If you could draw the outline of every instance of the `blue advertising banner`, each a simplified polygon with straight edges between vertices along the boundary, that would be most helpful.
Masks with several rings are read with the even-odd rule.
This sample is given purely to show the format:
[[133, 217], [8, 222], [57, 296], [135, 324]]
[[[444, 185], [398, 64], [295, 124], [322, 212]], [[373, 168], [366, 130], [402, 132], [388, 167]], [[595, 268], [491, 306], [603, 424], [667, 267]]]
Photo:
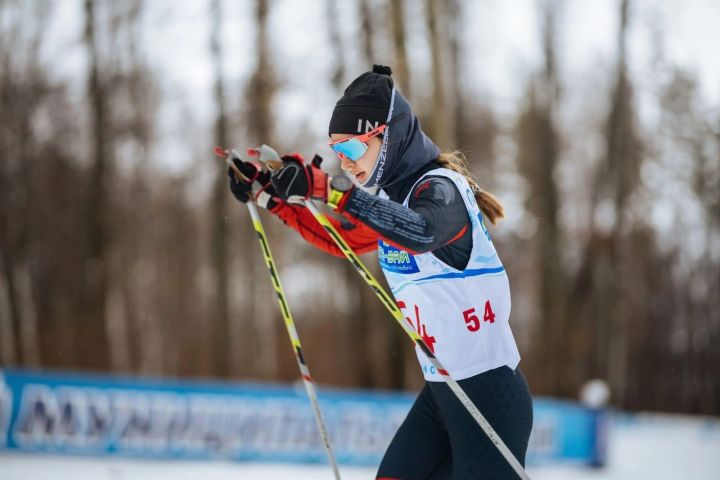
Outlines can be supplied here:
[[[148, 457], [304, 462], [325, 462], [326, 458], [320, 442], [311, 408], [303, 387], [207, 382], [186, 382], [14, 370], [2, 370], [0, 374], [0, 448], [26, 451], [99, 455], [113, 454]], [[320, 403], [339, 463], [359, 465], [376, 465], [415, 397], [409, 394], [330, 390], [323, 388], [320, 392]], [[573, 403], [535, 399], [535, 425], [527, 461], [533, 463], [566, 460], [591, 464], [603, 461], [602, 422], [603, 415]]]
[[608, 411], [591, 409], [580, 404], [567, 401], [533, 398], [534, 422], [526, 460], [528, 464], [553, 463], [562, 462], [582, 463], [598, 467], [604, 465], [606, 460], [607, 430], [609, 420]]

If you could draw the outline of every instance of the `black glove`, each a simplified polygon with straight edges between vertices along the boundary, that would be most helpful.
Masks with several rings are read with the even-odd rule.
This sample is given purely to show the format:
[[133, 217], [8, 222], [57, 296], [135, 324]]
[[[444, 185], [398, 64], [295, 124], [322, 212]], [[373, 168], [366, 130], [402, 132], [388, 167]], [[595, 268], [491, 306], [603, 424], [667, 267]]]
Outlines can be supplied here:
[[271, 181], [279, 197], [291, 203], [300, 203], [310, 198], [318, 199], [327, 202], [328, 176], [320, 167], [323, 159], [316, 154], [310, 165], [304, 165], [304, 158], [298, 154], [282, 156], [283, 165], [280, 169], [272, 174]]
[[242, 173], [245, 178], [240, 178], [234, 170], [229, 167], [228, 172], [230, 190], [238, 201], [245, 203], [253, 198], [258, 205], [264, 208], [271, 209], [275, 207], [280, 201], [274, 188], [270, 180], [270, 173], [262, 170], [260, 163], [243, 161], [237, 158], [233, 158], [232, 161], [236, 168]]

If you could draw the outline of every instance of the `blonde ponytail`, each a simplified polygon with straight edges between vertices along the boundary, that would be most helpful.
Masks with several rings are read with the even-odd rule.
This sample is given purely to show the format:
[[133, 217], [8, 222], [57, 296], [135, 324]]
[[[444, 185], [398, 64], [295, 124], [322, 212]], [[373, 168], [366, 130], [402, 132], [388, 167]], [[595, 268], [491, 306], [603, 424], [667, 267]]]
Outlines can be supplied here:
[[466, 158], [462, 152], [457, 151], [446, 153], [441, 153], [438, 158], [438, 162], [443, 167], [454, 171], [464, 176], [468, 182], [475, 195], [476, 202], [483, 213], [494, 226], [499, 219], [504, 218], [504, 209], [500, 201], [492, 194], [484, 190], [478, 185], [477, 181], [469, 171]]

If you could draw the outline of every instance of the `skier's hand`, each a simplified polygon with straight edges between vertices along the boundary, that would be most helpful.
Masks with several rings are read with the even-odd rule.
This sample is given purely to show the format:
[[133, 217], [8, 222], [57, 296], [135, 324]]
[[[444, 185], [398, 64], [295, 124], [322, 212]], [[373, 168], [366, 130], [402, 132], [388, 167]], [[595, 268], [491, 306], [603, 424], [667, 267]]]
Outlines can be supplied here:
[[320, 167], [323, 158], [316, 154], [310, 164], [306, 166], [302, 156], [298, 154], [282, 156], [283, 166], [272, 174], [271, 181], [278, 195], [290, 203], [300, 203], [310, 198], [318, 199], [327, 202], [328, 176]]
[[251, 162], [243, 161], [237, 158], [233, 158], [232, 161], [236, 168], [242, 173], [245, 178], [240, 177], [233, 169], [229, 167], [228, 172], [230, 190], [238, 201], [245, 203], [253, 198], [258, 205], [264, 208], [271, 209], [275, 207], [280, 201], [270, 180], [270, 173], [262, 170], [262, 165], [257, 162]]

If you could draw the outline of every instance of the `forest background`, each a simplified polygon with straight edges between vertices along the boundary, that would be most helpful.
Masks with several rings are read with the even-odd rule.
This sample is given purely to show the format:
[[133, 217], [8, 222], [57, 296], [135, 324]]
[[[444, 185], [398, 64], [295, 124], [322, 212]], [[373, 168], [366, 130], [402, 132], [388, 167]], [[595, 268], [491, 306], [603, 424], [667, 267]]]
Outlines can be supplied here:
[[[427, 133], [445, 150], [462, 149], [481, 185], [504, 200], [508, 218], [490, 230], [510, 277], [513, 296], [512, 326], [523, 357], [521, 364], [534, 394], [574, 398], [586, 380], [600, 378], [610, 383], [613, 405], [622, 408], [720, 414], [720, 147], [720, 65], [716, 24], [720, 8], [714, 1], [607, 0], [602, 2], [426, 0], [221, 1], [0, 0], [0, 366], [99, 371], [138, 375], [291, 381], [297, 379], [297, 369], [246, 209], [229, 195], [224, 164], [210, 154], [214, 145], [244, 148], [266, 142], [282, 152], [321, 153], [331, 173], [340, 169], [326, 143], [329, 116], [345, 85], [376, 62], [392, 66], [397, 84], [415, 108]], [[310, 368], [321, 385], [383, 389], [416, 389], [422, 382], [411, 344], [347, 262], [321, 254], [262, 211]], [[363, 258], [378, 275], [375, 254]]]

